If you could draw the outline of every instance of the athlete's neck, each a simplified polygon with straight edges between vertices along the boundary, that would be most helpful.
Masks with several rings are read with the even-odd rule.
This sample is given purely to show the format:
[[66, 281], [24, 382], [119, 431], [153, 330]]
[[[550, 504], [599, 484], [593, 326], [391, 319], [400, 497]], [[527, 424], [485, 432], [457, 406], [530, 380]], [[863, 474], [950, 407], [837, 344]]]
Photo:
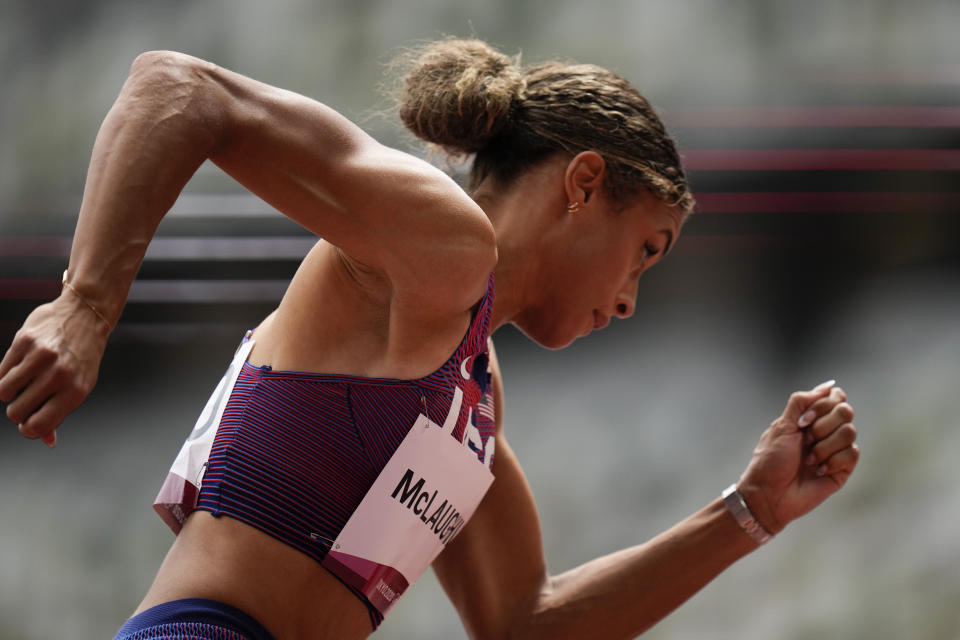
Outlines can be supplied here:
[[554, 188], [562, 183], [558, 178], [559, 163], [547, 162], [519, 177], [505, 189], [489, 180], [482, 182], [472, 195], [491, 221], [496, 233], [499, 259], [495, 272], [496, 295], [491, 320], [491, 332], [514, 320], [537, 301], [544, 283], [549, 282], [550, 274], [544, 273], [540, 257], [542, 243], [546, 242], [544, 230], [554, 221], [557, 211], [564, 211], [566, 204], [562, 190]]

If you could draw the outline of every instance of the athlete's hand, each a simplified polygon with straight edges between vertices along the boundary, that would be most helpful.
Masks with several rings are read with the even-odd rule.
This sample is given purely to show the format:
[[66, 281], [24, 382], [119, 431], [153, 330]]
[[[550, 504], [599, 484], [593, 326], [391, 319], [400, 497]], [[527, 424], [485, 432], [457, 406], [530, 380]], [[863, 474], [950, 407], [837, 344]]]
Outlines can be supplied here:
[[783, 413], [763, 434], [748, 466], [738, 484], [738, 488], [759, 523], [771, 533], [778, 533], [791, 521], [807, 513], [843, 486], [855, 468], [859, 455], [859, 447], [855, 444], [856, 430], [852, 423], [854, 413], [843, 390], [834, 386], [831, 380], [809, 391], [792, 393]]
[[56, 440], [55, 429], [69, 413], [78, 407], [94, 387], [110, 328], [71, 292], [65, 291], [56, 300], [38, 307], [29, 315], [0, 363], [0, 401], [7, 403], [6, 414], [25, 438], [41, 438], [52, 447]]

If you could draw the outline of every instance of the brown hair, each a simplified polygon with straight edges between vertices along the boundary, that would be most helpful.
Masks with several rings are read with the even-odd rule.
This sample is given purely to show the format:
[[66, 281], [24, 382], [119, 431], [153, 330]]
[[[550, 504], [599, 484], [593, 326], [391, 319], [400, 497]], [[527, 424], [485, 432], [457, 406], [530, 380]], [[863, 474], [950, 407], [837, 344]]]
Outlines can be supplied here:
[[593, 149], [605, 159], [608, 173], [607, 190], [614, 201], [623, 203], [642, 189], [688, 214], [694, 205], [674, 142], [647, 101], [630, 82], [614, 73], [594, 65], [549, 62], [525, 68], [480, 40], [446, 39], [430, 43], [403, 56], [403, 63], [409, 68], [399, 95], [401, 121], [416, 135], [454, 155], [475, 154], [470, 172], [469, 189], [474, 189], [488, 176], [505, 185], [530, 167], [558, 152], [576, 153]]

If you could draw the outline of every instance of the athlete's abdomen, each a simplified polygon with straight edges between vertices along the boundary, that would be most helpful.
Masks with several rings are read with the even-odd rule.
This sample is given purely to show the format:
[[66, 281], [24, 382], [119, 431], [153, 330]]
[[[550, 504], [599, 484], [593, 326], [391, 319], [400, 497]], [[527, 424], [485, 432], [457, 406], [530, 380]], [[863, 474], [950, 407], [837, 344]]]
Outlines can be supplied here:
[[371, 627], [366, 607], [334, 577], [311, 558], [265, 533], [229, 517], [215, 518], [203, 511], [197, 511], [190, 516], [163, 563], [151, 588], [137, 611], [142, 611], [158, 604], [182, 598], [202, 597], [220, 601], [238, 608], [255, 618], [279, 640], [361, 639], [370, 635]]

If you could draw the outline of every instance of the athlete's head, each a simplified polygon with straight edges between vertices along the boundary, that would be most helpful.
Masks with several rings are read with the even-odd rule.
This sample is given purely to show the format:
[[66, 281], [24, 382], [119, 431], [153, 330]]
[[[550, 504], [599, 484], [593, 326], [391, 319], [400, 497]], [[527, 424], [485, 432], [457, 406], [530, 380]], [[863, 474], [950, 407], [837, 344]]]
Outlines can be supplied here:
[[[674, 143], [644, 97], [627, 80], [599, 66], [551, 62], [525, 67], [481, 41], [449, 39], [428, 44], [406, 56], [409, 69], [400, 95], [400, 115], [405, 125], [417, 136], [455, 155], [473, 154], [468, 188], [475, 196], [481, 192], [508, 193], [517, 185], [545, 172], [550, 175], [543, 199], [561, 187], [559, 226], [540, 224], [540, 237], [549, 236], [554, 247], [536, 246], [537, 260], [551, 277], [538, 279], [536, 294], [526, 293], [526, 316], [513, 319], [525, 331], [546, 346], [561, 346], [615, 316], [625, 317], [633, 313], [638, 275], [660, 257], [694, 206]], [[567, 203], [575, 203], [570, 220], [564, 215]], [[606, 217], [601, 224], [595, 213]]]
[[454, 154], [475, 154], [470, 176], [471, 189], [490, 176], [504, 186], [533, 166], [559, 151], [573, 156], [582, 151], [594, 150], [606, 161], [606, 187], [612, 199], [623, 204], [642, 190], [686, 213], [692, 209], [693, 202], [674, 142], [645, 98], [626, 79], [595, 65], [549, 62], [524, 68], [482, 41], [449, 39], [435, 42], [411, 53], [414, 63], [406, 77], [399, 110], [404, 124], [419, 137]]

